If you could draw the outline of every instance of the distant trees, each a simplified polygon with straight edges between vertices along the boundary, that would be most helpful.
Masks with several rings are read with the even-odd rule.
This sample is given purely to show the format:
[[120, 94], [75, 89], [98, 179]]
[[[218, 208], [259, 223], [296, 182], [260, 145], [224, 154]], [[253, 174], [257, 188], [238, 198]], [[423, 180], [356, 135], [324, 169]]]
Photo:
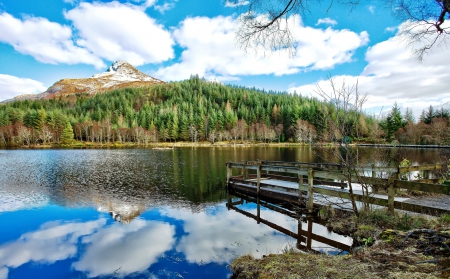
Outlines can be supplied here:
[[[342, 136], [340, 130], [330, 124], [330, 120], [346, 119], [342, 126], [350, 137], [360, 139], [364, 137], [396, 139], [402, 142], [410, 142], [421, 143], [424, 133], [430, 136], [434, 141], [445, 142], [448, 124], [448, 114], [444, 111], [435, 111], [432, 107], [425, 113], [420, 125], [413, 122], [407, 112], [404, 117], [395, 105], [387, 119], [380, 122], [373, 118], [362, 113], [347, 115], [343, 112], [342, 104], [324, 103], [315, 99], [284, 93], [260, 91], [236, 86], [226, 86], [212, 82], [206, 82], [195, 76], [189, 80], [160, 85], [149, 88], [123, 89], [101, 94], [88, 98], [82, 95], [70, 100], [63, 97], [54, 100], [22, 101], [0, 105], [0, 146], [14, 146], [44, 144], [60, 144], [69, 140], [68, 123], [72, 126], [72, 139], [98, 144], [119, 143], [129, 143], [145, 145], [159, 141], [209, 141], [213, 143], [220, 141], [255, 141], [266, 142], [279, 141], [301, 142], [330, 141]], [[424, 129], [433, 125], [433, 129]]]
[[396, 104], [395, 104], [390, 114], [380, 123], [386, 133], [386, 139], [390, 140], [394, 139], [399, 141], [399, 143], [406, 144], [450, 144], [449, 111], [443, 108], [436, 111], [432, 105], [426, 110], [423, 111], [421, 115], [418, 123], [415, 124], [413, 115], [410, 109], [406, 109], [403, 119], [399, 115], [400, 111]]

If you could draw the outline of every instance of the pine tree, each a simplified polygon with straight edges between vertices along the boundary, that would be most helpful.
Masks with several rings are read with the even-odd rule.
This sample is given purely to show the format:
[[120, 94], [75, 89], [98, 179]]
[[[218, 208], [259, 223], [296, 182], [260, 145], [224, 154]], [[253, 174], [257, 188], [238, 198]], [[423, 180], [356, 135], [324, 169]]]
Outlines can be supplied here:
[[74, 139], [74, 135], [72, 126], [68, 120], [66, 123], [66, 125], [62, 132], [61, 139], [61, 143], [64, 144], [68, 144], [72, 143], [73, 139]]

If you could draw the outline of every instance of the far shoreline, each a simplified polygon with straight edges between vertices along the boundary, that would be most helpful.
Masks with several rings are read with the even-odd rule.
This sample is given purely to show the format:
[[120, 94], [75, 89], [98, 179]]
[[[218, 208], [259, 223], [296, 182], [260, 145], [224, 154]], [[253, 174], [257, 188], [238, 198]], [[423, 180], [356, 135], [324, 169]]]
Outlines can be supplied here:
[[[310, 143], [274, 142], [267, 143], [259, 142], [241, 142], [243, 141], [234, 142], [224, 141], [212, 143], [207, 141], [195, 142], [177, 141], [179, 142], [163, 142], [143, 144], [129, 143], [131, 142], [123, 143], [113, 142], [107, 143], [99, 143], [74, 141], [72, 144], [41, 144], [17, 146], [0, 146], [0, 149], [5, 150], [27, 150], [50, 149], [125, 149], [129, 148], [168, 149], [188, 147], [212, 148], [219, 147], [237, 147], [241, 148], [256, 147], [314, 147], [318, 146], [325, 147], [339, 147], [339, 143]], [[437, 148], [441, 149], [450, 148], [450, 145], [413, 145], [391, 144], [353, 143], [348, 146], [357, 147], [388, 148]]]

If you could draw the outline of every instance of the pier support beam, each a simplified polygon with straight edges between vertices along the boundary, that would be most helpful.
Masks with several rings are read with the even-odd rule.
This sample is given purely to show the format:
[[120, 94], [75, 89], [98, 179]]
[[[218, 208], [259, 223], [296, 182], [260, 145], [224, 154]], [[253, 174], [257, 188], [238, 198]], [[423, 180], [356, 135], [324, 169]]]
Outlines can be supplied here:
[[226, 164], [227, 171], [226, 174], [226, 178], [227, 188], [228, 186], [228, 185], [230, 181], [231, 175], [232, 177], [232, 171], [231, 164], [232, 163], [228, 162]]
[[257, 170], [257, 193], [259, 199], [260, 194], [260, 190], [261, 174], [261, 163], [259, 160]]
[[[298, 175], [298, 193], [299, 201], [300, 203], [303, 198], [302, 193], [303, 179], [303, 175], [299, 174]], [[301, 168], [298, 169], [301, 170]]]
[[390, 176], [388, 180], [388, 190], [387, 188], [388, 196], [388, 208], [389, 212], [394, 213], [394, 199], [395, 195], [394, 182], [394, 177]]
[[308, 212], [312, 213], [313, 211], [313, 178], [314, 178], [313, 174], [313, 170], [314, 169], [310, 168], [308, 170], [308, 201], [307, 206]]

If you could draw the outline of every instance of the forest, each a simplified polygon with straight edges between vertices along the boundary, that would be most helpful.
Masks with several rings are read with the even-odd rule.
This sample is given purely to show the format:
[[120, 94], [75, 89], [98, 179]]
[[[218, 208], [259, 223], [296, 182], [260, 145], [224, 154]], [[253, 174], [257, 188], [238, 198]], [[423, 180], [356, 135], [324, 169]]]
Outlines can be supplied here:
[[[364, 113], [356, 109], [346, 109], [317, 99], [289, 93], [266, 91], [205, 81], [197, 76], [193, 76], [188, 80], [142, 88], [127, 88], [96, 95], [78, 94], [48, 100], [18, 101], [0, 105], [0, 146], [8, 147], [86, 144], [96, 145], [125, 144], [146, 145], [159, 142], [187, 141], [191, 142], [208, 141], [213, 144], [217, 142], [288, 142], [305, 143], [328, 142], [345, 139], [353, 141], [372, 143], [431, 144], [448, 144], [450, 140], [449, 129], [449, 111], [442, 109], [436, 111], [432, 106], [422, 114], [417, 123], [408, 108], [403, 115], [396, 103], [387, 116], [381, 119]], [[331, 126], [331, 122], [340, 124]], [[335, 127], [347, 127], [340, 130]]]

